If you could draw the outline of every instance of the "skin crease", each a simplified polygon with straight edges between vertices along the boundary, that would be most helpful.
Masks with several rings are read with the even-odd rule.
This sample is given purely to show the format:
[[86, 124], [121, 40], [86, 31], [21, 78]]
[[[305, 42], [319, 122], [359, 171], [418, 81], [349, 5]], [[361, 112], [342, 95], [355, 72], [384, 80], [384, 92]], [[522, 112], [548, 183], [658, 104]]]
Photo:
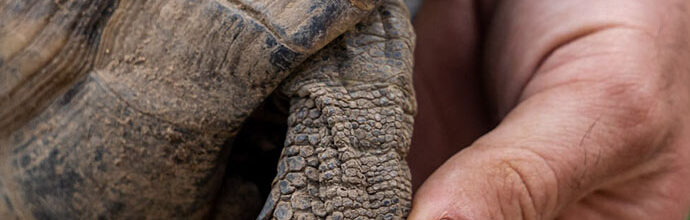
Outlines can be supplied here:
[[[415, 77], [420, 105], [418, 118], [433, 118], [434, 111], [422, 109], [422, 97], [446, 96], [438, 100], [458, 100], [462, 105], [429, 102], [438, 107], [457, 108], [470, 123], [454, 124], [453, 120], [437, 120], [442, 125], [416, 124], [412, 149], [419, 151], [447, 152], [469, 146], [451, 157], [426, 180], [416, 193], [410, 219], [684, 219], [690, 209], [690, 141], [690, 15], [690, 2], [682, 0], [598, 0], [567, 1], [549, 0], [493, 1], [440, 0], [425, 2], [415, 20], [419, 42], [416, 61]], [[486, 85], [486, 97], [475, 85], [468, 94], [445, 93], [452, 85], [446, 83], [432, 89], [432, 82], [453, 81], [459, 87], [475, 84]], [[471, 135], [425, 142], [448, 128]], [[424, 169], [414, 169], [424, 158], [410, 156], [414, 176], [425, 176]], [[482, 133], [494, 119], [500, 123], [471, 144], [470, 139]], [[470, 14], [476, 27], [464, 28], [456, 24], [465, 22]], [[494, 117], [483, 115], [477, 109], [484, 108], [494, 112]], [[468, 83], [466, 75], [478, 74], [470, 79], [478, 80]], [[449, 57], [458, 59], [458, 63], [443, 61]], [[480, 54], [482, 59], [476, 60], [469, 54]], [[445, 155], [424, 159], [431, 162]], [[467, 63], [482, 63], [479, 68]], [[471, 100], [490, 100], [485, 103]]]

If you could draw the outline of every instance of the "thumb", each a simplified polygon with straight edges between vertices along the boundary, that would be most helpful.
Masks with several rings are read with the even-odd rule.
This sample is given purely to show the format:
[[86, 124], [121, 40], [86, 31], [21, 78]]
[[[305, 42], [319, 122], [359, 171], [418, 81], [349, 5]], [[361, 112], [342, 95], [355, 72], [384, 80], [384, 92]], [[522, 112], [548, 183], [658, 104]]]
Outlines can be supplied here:
[[474, 145], [469, 148], [457, 154], [450, 159], [429, 178], [416, 194], [411, 214], [408, 219], [447, 219], [458, 220], [481, 219], [534, 219], [526, 217], [542, 215], [545, 210], [552, 210], [556, 207], [554, 197], [547, 198], [548, 195], [556, 195], [558, 186], [555, 181], [555, 175], [547, 166], [540, 157], [526, 151], [511, 149], [494, 150]]
[[508, 115], [498, 127], [444, 163], [422, 186], [416, 194], [410, 219], [550, 219], [556, 217], [564, 207], [596, 189], [605, 185], [614, 184], [649, 171], [649, 164], [656, 164], [656, 155], [661, 153], [671, 127], [660, 100], [652, 92], [638, 89], [647, 87], [627, 82], [614, 83], [610, 81], [588, 82], [559, 85], [533, 95], [522, 102]]
[[[631, 179], [666, 168], [664, 157], [673, 154], [672, 147], [683, 121], [679, 118], [686, 109], [685, 90], [674, 91], [684, 87], [685, 75], [668, 67], [675, 65], [676, 53], [661, 45], [676, 45], [677, 28], [660, 28], [674, 22], [658, 23], [669, 2], [621, 1], [592, 1], [567, 3], [556, 1], [505, 1], [504, 6], [508, 12], [519, 13], [519, 20], [512, 14], [494, 16], [492, 22], [500, 35], [490, 35], [487, 41], [500, 43], [488, 44], [486, 57], [493, 57], [486, 71], [495, 87], [493, 91], [500, 113], [511, 111], [496, 128], [448, 160], [428, 178], [415, 195], [409, 219], [553, 219], [567, 206], [596, 190], [614, 189]], [[614, 3], [622, 10], [604, 10]], [[613, 23], [640, 24], [627, 26], [607, 25]], [[527, 27], [536, 31], [520, 31]], [[582, 12], [594, 16], [582, 16]]]

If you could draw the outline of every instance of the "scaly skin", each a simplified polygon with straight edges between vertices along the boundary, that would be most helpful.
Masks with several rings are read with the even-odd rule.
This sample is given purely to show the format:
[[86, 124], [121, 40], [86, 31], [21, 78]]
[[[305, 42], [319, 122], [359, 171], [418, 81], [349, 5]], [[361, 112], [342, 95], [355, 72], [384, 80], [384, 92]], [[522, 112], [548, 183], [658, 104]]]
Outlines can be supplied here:
[[401, 1], [387, 1], [369, 17], [304, 63], [297, 70], [296, 74], [285, 83], [282, 90], [292, 98], [286, 142], [278, 167], [278, 173], [273, 183], [273, 188], [259, 218], [264, 219], [400, 219], [405, 217], [409, 211], [411, 196], [410, 173], [404, 159], [410, 142], [415, 104], [411, 83], [412, 51], [414, 43], [414, 35], [405, 9]]

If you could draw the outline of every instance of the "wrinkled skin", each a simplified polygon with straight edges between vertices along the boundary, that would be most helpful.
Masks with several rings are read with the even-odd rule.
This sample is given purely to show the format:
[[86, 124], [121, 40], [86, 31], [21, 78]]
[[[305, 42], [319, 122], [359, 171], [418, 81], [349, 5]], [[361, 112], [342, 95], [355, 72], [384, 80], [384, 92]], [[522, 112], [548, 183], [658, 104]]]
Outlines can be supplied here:
[[[435, 152], [457, 152], [460, 148], [467, 147], [451, 157], [429, 177], [415, 194], [411, 219], [686, 219], [690, 206], [690, 87], [690, 0], [584, 0], [580, 1], [502, 0], [488, 1], [450, 0], [425, 2], [414, 21], [419, 38], [416, 53], [415, 81], [420, 103], [411, 156], [416, 158], [423, 151], [428, 155], [447, 156]], [[488, 101], [495, 114], [483, 114], [482, 100]], [[477, 92], [481, 81], [485, 83], [488, 93]], [[420, 170], [413, 170], [415, 177], [423, 178]], [[457, 43], [451, 45], [444, 43], [452, 39]], [[500, 121], [497, 126], [486, 122]], [[437, 121], [436, 126], [426, 121]]]
[[[408, 149], [416, 105], [411, 84], [412, 53], [414, 38], [405, 7], [400, 1], [307, 1], [286, 2], [233, 0], [163, 1], [43, 1], [1, 0], [0, 8], [0, 216], [19, 219], [168, 218], [196, 219], [209, 217], [239, 219], [258, 217], [265, 219], [362, 218], [403, 218], [409, 212], [411, 192], [410, 175], [404, 159]], [[255, 179], [246, 179], [248, 155], [277, 150], [283, 143], [275, 138], [277, 132], [286, 135], [275, 178], [264, 194]], [[262, 196], [269, 198], [260, 212]]]

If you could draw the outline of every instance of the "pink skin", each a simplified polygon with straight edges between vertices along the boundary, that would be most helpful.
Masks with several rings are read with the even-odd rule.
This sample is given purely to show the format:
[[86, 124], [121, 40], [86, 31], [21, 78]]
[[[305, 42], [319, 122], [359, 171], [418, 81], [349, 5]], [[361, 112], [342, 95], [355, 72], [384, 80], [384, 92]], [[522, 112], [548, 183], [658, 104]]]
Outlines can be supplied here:
[[[690, 209], [690, 0], [583, 0], [575, 1], [553, 0], [480, 1], [458, 0], [427, 0], [415, 20], [418, 36], [415, 80], [420, 106], [412, 149], [409, 159], [416, 185], [423, 180], [438, 162], [459, 151], [431, 174], [416, 193], [409, 219], [684, 219]], [[490, 131], [492, 118], [499, 124]]]

